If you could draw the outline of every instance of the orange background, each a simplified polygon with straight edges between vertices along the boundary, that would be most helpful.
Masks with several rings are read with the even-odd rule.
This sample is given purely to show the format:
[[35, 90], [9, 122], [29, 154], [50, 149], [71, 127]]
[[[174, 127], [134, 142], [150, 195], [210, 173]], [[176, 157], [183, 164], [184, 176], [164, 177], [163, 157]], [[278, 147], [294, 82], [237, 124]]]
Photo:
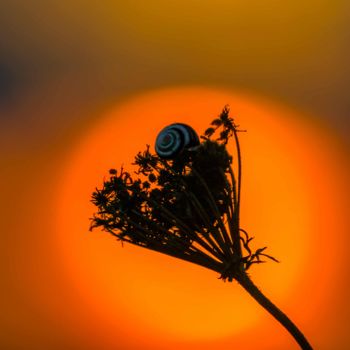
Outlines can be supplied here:
[[[0, 60], [1, 184], [2, 253], [1, 258], [1, 347], [5, 349], [148, 349], [227, 349], [232, 348], [293, 349], [297, 348], [287, 333], [235, 284], [221, 283], [215, 274], [187, 263], [136, 248], [123, 247], [108, 236], [87, 231], [92, 210], [89, 194], [112, 166], [126, 165], [145, 143], [151, 143], [161, 126], [178, 118], [193, 125], [200, 133], [227, 102], [247, 134], [241, 135], [244, 158], [242, 224], [255, 238], [255, 247], [268, 245], [270, 253], [281, 260], [281, 264], [270, 263], [251, 270], [253, 279], [302, 329], [317, 349], [348, 349], [350, 342], [346, 322], [349, 311], [346, 253], [348, 243], [347, 196], [348, 163], [345, 152], [348, 132], [346, 89], [348, 13], [343, 2], [268, 2], [254, 6], [241, 2], [220, 1], [215, 3], [191, 1], [165, 4], [153, 0], [144, 5], [134, 1], [96, 5], [92, 2], [42, 2], [2, 1], [0, 15], [0, 46], [4, 54]], [[135, 121], [146, 126], [133, 129]]]

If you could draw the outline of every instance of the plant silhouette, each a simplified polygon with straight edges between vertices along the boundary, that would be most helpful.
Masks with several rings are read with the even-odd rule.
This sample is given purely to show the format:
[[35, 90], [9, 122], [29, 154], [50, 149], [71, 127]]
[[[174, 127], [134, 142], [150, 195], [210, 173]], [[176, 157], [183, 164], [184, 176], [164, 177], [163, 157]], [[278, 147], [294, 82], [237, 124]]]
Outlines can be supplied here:
[[[247, 272], [252, 265], [263, 263], [267, 259], [279, 262], [266, 252], [266, 246], [254, 250], [251, 246], [252, 237], [240, 227], [241, 167], [241, 153], [238, 135], [241, 131], [229, 114], [229, 107], [225, 106], [219, 116], [212, 121], [210, 126], [199, 139], [192, 128], [184, 124], [173, 124], [161, 131], [156, 142], [156, 154], [151, 153], [149, 144], [144, 151], [137, 154], [133, 164], [137, 166], [136, 177], [123, 169], [111, 169], [109, 179], [92, 194], [92, 202], [98, 208], [91, 221], [91, 229], [98, 227], [122, 241], [194, 263], [219, 273], [222, 280], [230, 282], [236, 280], [252, 297], [284, 326], [304, 350], [312, 349], [306, 338], [291, 320], [264, 295], [252, 281]], [[232, 137], [235, 144], [236, 152], [235, 158], [229, 154], [226, 147]], [[236, 163], [236, 174], [232, 169]]]

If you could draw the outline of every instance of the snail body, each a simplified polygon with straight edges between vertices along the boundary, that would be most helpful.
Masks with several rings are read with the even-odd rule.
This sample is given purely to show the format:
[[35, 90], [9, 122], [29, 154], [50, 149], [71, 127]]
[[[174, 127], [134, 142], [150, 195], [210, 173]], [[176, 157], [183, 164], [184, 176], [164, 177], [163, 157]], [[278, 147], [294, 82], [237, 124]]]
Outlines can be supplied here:
[[155, 148], [156, 152], [160, 158], [167, 159], [173, 159], [185, 150], [190, 150], [194, 147], [198, 146], [200, 143], [199, 137], [193, 128], [188, 125], [181, 123], [175, 123], [168, 126], [161, 130], [156, 139]]

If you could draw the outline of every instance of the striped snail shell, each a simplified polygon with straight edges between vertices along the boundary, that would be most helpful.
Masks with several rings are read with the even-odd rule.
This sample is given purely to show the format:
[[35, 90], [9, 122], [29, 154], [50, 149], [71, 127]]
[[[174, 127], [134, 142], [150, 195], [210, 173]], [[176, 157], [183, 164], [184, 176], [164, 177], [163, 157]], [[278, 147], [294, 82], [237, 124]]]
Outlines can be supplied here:
[[199, 137], [193, 128], [185, 124], [179, 123], [175, 123], [168, 126], [161, 130], [157, 137], [155, 147], [156, 152], [160, 158], [169, 159], [175, 158], [179, 154], [186, 149], [191, 149], [191, 148], [199, 145], [200, 143]]

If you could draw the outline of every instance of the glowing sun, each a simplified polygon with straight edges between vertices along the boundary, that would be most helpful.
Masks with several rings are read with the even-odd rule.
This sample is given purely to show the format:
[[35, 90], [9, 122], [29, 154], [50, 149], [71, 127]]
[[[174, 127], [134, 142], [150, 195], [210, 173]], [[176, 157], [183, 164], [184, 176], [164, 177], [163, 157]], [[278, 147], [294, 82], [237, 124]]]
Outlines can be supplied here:
[[[62, 173], [62, 180], [57, 190], [55, 229], [56, 233], [55, 241], [66, 273], [84, 301], [90, 315], [101, 320], [101, 329], [95, 331], [113, 340], [115, 329], [120, 330], [123, 344], [127, 344], [128, 335], [133, 334], [156, 347], [165, 342], [173, 340], [196, 343], [221, 339], [245, 342], [245, 348], [256, 346], [258, 340], [247, 335], [252, 331], [268, 332], [274, 321], [235, 283], [224, 283], [212, 272], [191, 264], [125, 244], [124, 247], [105, 233], [89, 232], [89, 219], [95, 210], [89, 199], [95, 187], [101, 185], [110, 168], [130, 167], [134, 156], [148, 144], [153, 148], [157, 133], [166, 125], [175, 122], [186, 122], [201, 134], [216, 115], [229, 103], [235, 122], [248, 132], [240, 134], [243, 162], [241, 226], [256, 238], [256, 248], [267, 245], [270, 253], [280, 260], [281, 264], [270, 263], [252, 268], [251, 275], [255, 282], [309, 334], [313, 328], [308, 322], [321, 303], [325, 309], [332, 292], [329, 286], [339, 276], [329, 264], [318, 265], [314, 259], [321, 250], [325, 261], [333, 260], [337, 247], [323, 249], [327, 244], [327, 231], [335, 231], [340, 224], [331, 214], [341, 211], [340, 191], [337, 187], [337, 159], [329, 145], [332, 141], [323, 129], [311, 120], [285, 108], [256, 97], [224, 90], [195, 87], [166, 89], [149, 93], [127, 100], [96, 120], [95, 126], [80, 141], [71, 153]], [[270, 342], [289, 344], [293, 342], [281, 329]], [[316, 293], [313, 287], [318, 274], [323, 274]], [[314, 296], [308, 301], [303, 297], [312, 291]]]

